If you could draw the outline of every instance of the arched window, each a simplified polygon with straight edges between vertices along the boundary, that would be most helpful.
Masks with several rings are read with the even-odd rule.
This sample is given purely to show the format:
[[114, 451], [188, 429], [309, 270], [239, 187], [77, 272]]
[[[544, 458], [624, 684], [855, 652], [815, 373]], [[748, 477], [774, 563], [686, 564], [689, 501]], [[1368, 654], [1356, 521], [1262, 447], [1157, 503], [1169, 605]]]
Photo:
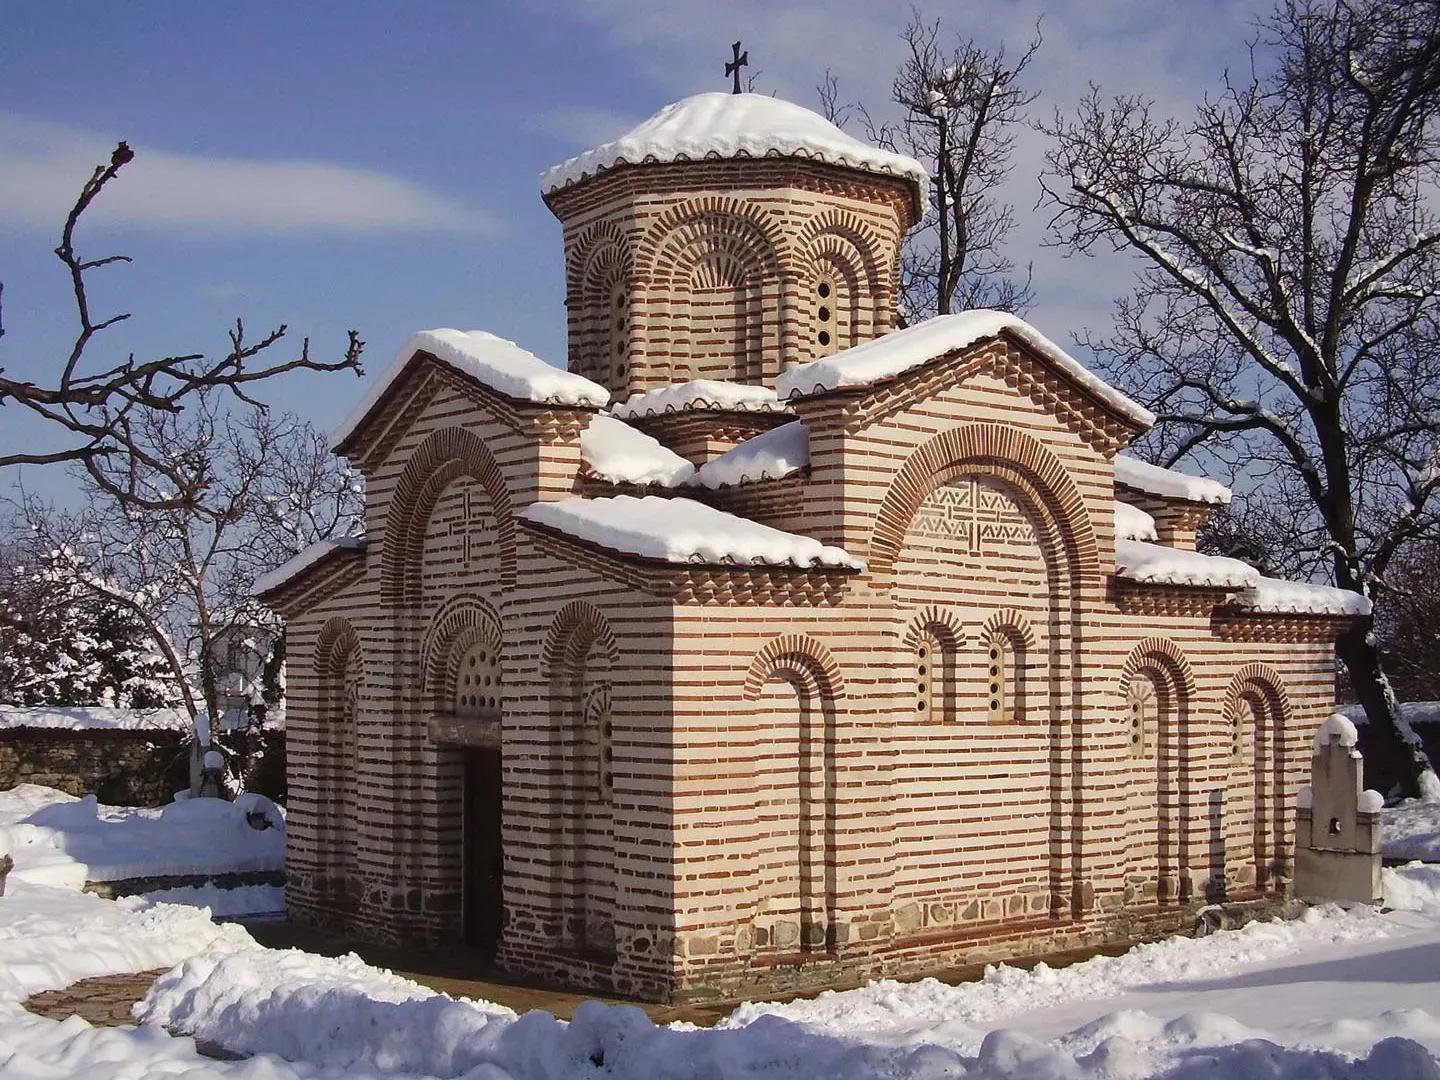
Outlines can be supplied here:
[[915, 652], [915, 706], [917, 718], [933, 719], [935, 681], [935, 664], [940, 659], [941, 647], [935, 635], [927, 628], [919, 636]]
[[610, 366], [608, 382], [611, 390], [618, 395], [623, 395], [628, 384], [628, 359], [630, 328], [630, 316], [628, 291], [622, 282], [613, 286], [610, 293], [608, 315], [610, 329], [608, 354]]
[[840, 328], [841, 314], [844, 310], [844, 298], [841, 294], [838, 278], [826, 274], [817, 281], [814, 291], [814, 307], [815, 343], [814, 356], [830, 355], [842, 348], [841, 342], [844, 331]]
[[1254, 732], [1258, 725], [1255, 707], [1248, 698], [1240, 698], [1231, 708], [1229, 717], [1228, 744], [1230, 762], [1236, 767], [1246, 764], [1249, 743], [1249, 733]]
[[1025, 719], [1025, 644], [1004, 630], [993, 630], [984, 639], [985, 686], [988, 718], [993, 723], [1017, 722]]
[[1149, 676], [1138, 672], [1128, 683], [1126, 693], [1129, 734], [1129, 752], [1132, 759], [1144, 759], [1154, 754], [1159, 707], [1159, 697], [1155, 684]]

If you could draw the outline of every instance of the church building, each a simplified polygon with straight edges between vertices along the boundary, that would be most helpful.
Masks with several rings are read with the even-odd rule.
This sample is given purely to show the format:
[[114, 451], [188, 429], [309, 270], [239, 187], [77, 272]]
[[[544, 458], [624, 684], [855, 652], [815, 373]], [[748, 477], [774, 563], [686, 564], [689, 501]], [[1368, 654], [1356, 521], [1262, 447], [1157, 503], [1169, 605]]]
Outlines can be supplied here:
[[544, 173], [540, 193], [563, 227], [569, 350], [563, 370], [481, 330], [417, 333], [336, 435], [334, 446], [366, 476], [366, 536], [319, 544], [257, 583], [257, 593], [286, 619], [288, 663], [288, 902], [291, 919], [387, 943], [469, 941], [515, 974], [657, 1000], [775, 992], [1075, 946], [1178, 922], [1201, 901], [1283, 894], [1290, 875], [1294, 805], [1314, 731], [1333, 706], [1334, 638], [1364, 607], [1351, 593], [1266, 579], [1245, 563], [1196, 553], [1195, 531], [1230, 492], [1215, 482], [1147, 465], [1121, 452], [1154, 418], [1020, 318], [990, 311], [956, 313], [895, 330], [900, 245], [929, 199], [919, 163], [860, 143], [803, 107], [759, 95], [703, 94], [668, 107], [627, 135]]

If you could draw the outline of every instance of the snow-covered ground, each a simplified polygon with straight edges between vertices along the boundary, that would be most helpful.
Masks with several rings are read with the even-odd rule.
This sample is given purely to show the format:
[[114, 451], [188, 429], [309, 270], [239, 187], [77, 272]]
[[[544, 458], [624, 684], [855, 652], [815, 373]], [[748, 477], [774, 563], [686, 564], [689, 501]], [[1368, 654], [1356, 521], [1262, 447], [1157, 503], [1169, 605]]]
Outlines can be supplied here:
[[1440, 862], [1440, 799], [1413, 799], [1382, 810], [1382, 851], [1386, 858], [1407, 860], [1422, 859], [1429, 862]]
[[[0, 793], [0, 853], [9, 853], [16, 863], [9, 880], [79, 889], [87, 882], [106, 882], [133, 878], [284, 870], [284, 813], [261, 796], [243, 795], [233, 802], [205, 799], [179, 801], [158, 809], [105, 806], [91, 796], [77, 798], [47, 787], [27, 784]], [[220, 909], [217, 914], [243, 914], [257, 910], [258, 897], [246, 894], [240, 910]], [[246, 818], [249, 813], [264, 815], [267, 828], [255, 829]], [[283, 909], [272, 890], [267, 910]]]
[[[1061, 969], [996, 967], [974, 984], [876, 982], [862, 989], [782, 1004], [747, 1003], [713, 1029], [656, 1026], [637, 1008], [588, 1003], [566, 1024], [541, 1011], [519, 1016], [497, 1004], [453, 999], [348, 957], [332, 958], [261, 948], [238, 926], [212, 924], [205, 909], [137, 897], [117, 902], [12, 876], [0, 906], [0, 1077], [36, 1080], [64, 1077], [225, 1077], [261, 1079], [463, 1077], [469, 1080], [781, 1080], [889, 1078], [893, 1080], [1233, 1080], [1440, 1080], [1440, 866], [1416, 864], [1383, 872], [1386, 912], [1316, 908], [1294, 922], [1259, 923], [1198, 939], [1177, 938]], [[29, 995], [96, 975], [168, 968], [137, 1009], [137, 1029], [95, 1029], [76, 1017], [60, 1023], [31, 1015], [19, 1006]], [[42, 789], [20, 789], [9, 798], [8, 818], [62, 810], [84, 819], [81, 800], [55, 800]], [[168, 1028], [253, 1056], [239, 1063], [200, 1057], [192, 1041]]]

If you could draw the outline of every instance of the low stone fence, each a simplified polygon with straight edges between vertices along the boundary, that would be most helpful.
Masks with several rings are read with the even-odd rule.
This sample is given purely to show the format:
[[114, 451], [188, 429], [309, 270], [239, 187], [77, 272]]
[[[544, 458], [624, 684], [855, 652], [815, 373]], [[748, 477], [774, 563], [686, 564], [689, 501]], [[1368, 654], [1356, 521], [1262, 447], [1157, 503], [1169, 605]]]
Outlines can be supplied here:
[[76, 796], [94, 794], [102, 804], [125, 806], [158, 806], [169, 802], [174, 792], [188, 786], [188, 765], [183, 732], [160, 730], [79, 730], [0, 727], [0, 790], [27, 783], [55, 788]]

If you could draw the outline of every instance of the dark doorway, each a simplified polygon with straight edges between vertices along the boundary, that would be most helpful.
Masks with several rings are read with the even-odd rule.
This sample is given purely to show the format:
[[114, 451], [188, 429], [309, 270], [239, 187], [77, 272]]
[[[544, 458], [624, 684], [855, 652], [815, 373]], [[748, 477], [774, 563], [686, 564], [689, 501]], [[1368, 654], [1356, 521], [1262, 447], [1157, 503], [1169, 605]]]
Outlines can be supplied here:
[[465, 942], [494, 957], [504, 920], [503, 897], [503, 853], [501, 827], [502, 805], [502, 771], [500, 750], [491, 749], [470, 749], [465, 752], [463, 858], [463, 914]]

